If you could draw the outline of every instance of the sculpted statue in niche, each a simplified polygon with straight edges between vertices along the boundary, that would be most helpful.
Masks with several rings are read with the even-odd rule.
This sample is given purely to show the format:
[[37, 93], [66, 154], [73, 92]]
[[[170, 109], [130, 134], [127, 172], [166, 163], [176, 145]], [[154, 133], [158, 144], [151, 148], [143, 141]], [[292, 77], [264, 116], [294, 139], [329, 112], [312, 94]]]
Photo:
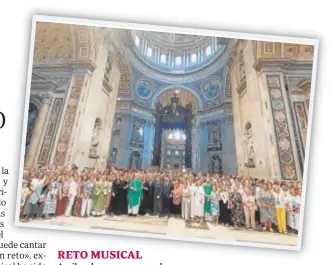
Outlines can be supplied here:
[[218, 124], [219, 123], [214, 122], [212, 124], [211, 122], [210, 135], [209, 142], [215, 144], [220, 143], [220, 128]]
[[116, 163], [117, 153], [117, 148], [113, 148], [111, 154], [111, 163], [114, 164]]
[[141, 157], [139, 152], [135, 151], [133, 151], [130, 156], [129, 167], [131, 169], [139, 169], [141, 168], [140, 163], [140, 161]]
[[156, 111], [159, 112], [161, 111], [163, 107], [162, 106], [161, 102], [159, 101], [157, 101], [155, 105]]
[[213, 155], [211, 159], [211, 170], [209, 170], [213, 173], [218, 173], [222, 171], [222, 162], [220, 157], [218, 156], [220, 155]]
[[99, 143], [102, 126], [102, 122], [100, 118], [96, 118], [94, 126], [92, 139], [91, 141], [91, 145], [89, 153], [89, 157], [94, 158], [98, 158], [99, 156]]
[[132, 140], [138, 142], [143, 142], [143, 125], [140, 123], [142, 122], [136, 121], [133, 125]]
[[120, 130], [120, 128], [121, 118], [117, 118], [116, 122], [114, 126], [114, 130]]
[[246, 160], [245, 165], [248, 167], [255, 167], [255, 158], [253, 142], [252, 133], [252, 126], [250, 122], [248, 122], [245, 126], [245, 133], [244, 138], [245, 138], [246, 156]]
[[179, 116], [180, 112], [180, 102], [178, 97], [176, 93], [170, 98], [171, 103], [165, 110], [165, 114], [174, 115]]

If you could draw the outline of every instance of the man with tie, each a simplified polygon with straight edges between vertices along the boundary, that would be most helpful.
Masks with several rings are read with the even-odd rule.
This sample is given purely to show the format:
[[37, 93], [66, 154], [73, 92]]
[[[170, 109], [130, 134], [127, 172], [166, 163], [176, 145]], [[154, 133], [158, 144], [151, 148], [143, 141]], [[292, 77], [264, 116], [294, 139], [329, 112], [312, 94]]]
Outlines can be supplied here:
[[173, 185], [168, 176], [166, 176], [164, 177], [163, 190], [163, 215], [168, 217], [171, 211], [172, 199], [172, 197]]
[[159, 175], [157, 175], [154, 184], [153, 192], [154, 196], [153, 201], [153, 215], [155, 215], [162, 216], [163, 212], [163, 197], [162, 199], [163, 191], [163, 184], [161, 180]]

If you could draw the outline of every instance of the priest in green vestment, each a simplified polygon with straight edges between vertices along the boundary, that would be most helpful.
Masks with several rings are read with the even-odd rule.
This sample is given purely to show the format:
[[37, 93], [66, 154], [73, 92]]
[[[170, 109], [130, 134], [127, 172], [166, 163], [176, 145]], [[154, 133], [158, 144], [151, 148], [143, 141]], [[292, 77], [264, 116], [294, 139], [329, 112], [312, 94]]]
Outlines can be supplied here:
[[143, 196], [142, 183], [143, 182], [139, 179], [137, 174], [135, 174], [134, 177], [135, 178], [131, 180], [129, 184], [128, 197], [128, 214], [132, 216], [134, 215], [134, 216], [138, 214], [141, 200]]
[[205, 194], [205, 199], [204, 208], [206, 220], [208, 221], [210, 220], [212, 211], [211, 210], [211, 198], [210, 198], [212, 191], [212, 185], [208, 182], [210, 181], [206, 181], [206, 182], [203, 186]]

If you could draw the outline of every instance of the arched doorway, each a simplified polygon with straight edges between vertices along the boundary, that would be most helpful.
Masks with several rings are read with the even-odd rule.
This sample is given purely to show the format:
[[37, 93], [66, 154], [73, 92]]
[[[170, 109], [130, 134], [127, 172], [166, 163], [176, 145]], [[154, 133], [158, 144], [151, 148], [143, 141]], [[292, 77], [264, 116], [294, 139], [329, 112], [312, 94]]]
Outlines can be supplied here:
[[134, 151], [130, 154], [129, 161], [129, 169], [141, 169], [141, 159], [142, 161], [140, 153], [138, 151]]
[[210, 173], [222, 173], [223, 168], [222, 167], [222, 160], [220, 156], [221, 155], [215, 154], [213, 156], [212, 154], [210, 161], [210, 165], [209, 169]]

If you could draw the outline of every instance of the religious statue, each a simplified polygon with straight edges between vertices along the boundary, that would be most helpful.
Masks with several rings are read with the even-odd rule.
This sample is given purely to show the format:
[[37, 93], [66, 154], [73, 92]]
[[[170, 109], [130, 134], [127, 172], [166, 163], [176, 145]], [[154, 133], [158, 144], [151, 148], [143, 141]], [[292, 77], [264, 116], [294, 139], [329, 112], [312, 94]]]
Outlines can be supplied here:
[[212, 134], [213, 142], [214, 143], [215, 143], [219, 142], [218, 131], [217, 130], [213, 130], [213, 136]]
[[133, 141], [142, 142], [143, 140], [143, 128], [141, 124], [139, 123], [137, 123], [133, 125], [133, 129], [132, 138]]
[[164, 113], [165, 114], [178, 116], [180, 115], [180, 111], [181, 107], [179, 99], [176, 93], [174, 93], [173, 97], [170, 98], [170, 100], [171, 102], [169, 106], [165, 108]]
[[160, 112], [161, 108], [162, 110], [162, 105], [160, 101], [158, 101], [157, 103], [156, 101], [155, 107], [157, 112]]
[[120, 128], [121, 118], [117, 118], [115, 125], [114, 131], [115, 130], [119, 130]]
[[247, 160], [245, 164], [248, 167], [254, 167], [255, 165], [255, 158], [253, 142], [252, 135], [252, 126], [250, 122], [248, 122], [245, 127], [245, 137], [246, 155], [246, 160]]
[[111, 163], [114, 164], [116, 163], [117, 152], [117, 148], [113, 148], [111, 154]]
[[221, 162], [219, 156], [215, 155], [213, 155], [212, 158], [212, 172], [220, 172], [220, 166]]
[[89, 152], [89, 156], [95, 158], [99, 157], [99, 153], [98, 151], [99, 147], [99, 143], [101, 128], [101, 120], [97, 118], [95, 122], [91, 143], [90, 151]]
[[192, 113], [192, 104], [190, 101], [187, 105], [186, 103], [186, 108], [189, 113]]

